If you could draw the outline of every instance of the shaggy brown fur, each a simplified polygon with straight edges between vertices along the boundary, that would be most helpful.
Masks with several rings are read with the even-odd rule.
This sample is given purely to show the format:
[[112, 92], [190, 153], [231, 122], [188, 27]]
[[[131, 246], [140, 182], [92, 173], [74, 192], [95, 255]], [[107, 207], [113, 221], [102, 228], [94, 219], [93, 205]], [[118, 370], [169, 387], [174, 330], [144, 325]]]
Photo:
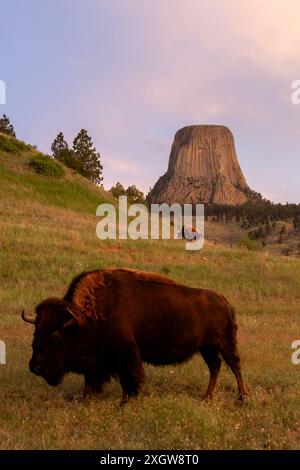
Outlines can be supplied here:
[[157, 365], [176, 364], [187, 360], [197, 353], [201, 353], [210, 371], [210, 378], [205, 398], [212, 397], [221, 365], [220, 354], [230, 367], [236, 378], [241, 399], [247, 394], [241, 372], [240, 359], [237, 351], [236, 336], [237, 327], [234, 311], [223, 295], [209, 290], [186, 287], [158, 274], [126, 269], [108, 269], [80, 274], [74, 279], [63, 299], [50, 298], [37, 306], [33, 347], [33, 354], [30, 364], [31, 371], [43, 377], [51, 385], [57, 385], [68, 370], [85, 375], [85, 394], [100, 391], [103, 383], [109, 380], [111, 376], [118, 376], [123, 390], [123, 400], [137, 394], [144, 377], [143, 362]]

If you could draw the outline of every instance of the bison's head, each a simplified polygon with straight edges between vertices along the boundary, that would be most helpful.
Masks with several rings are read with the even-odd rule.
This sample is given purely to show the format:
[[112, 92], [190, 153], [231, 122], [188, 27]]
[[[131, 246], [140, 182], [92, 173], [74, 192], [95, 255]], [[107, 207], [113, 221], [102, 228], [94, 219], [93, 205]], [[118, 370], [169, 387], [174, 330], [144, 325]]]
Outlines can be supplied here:
[[36, 307], [36, 318], [29, 317], [24, 310], [22, 316], [23, 320], [27, 322], [35, 325], [34, 337], [32, 346], [33, 352], [29, 365], [30, 370], [35, 374], [44, 378], [49, 385], [56, 386], [62, 379], [65, 373], [69, 370], [75, 350], [79, 326], [74, 309], [66, 304], [63, 300], [54, 298], [46, 300]]

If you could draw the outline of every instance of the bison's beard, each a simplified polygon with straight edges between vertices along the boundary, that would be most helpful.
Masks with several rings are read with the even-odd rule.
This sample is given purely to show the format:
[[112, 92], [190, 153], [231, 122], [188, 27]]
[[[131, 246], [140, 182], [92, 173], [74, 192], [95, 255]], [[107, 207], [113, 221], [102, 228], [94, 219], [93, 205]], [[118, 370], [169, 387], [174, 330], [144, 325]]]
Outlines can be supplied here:
[[66, 370], [66, 366], [65, 362], [61, 356], [55, 356], [54, 354], [50, 354], [46, 357], [42, 355], [34, 354], [29, 362], [29, 368], [31, 372], [38, 376], [43, 378], [50, 386], [57, 386], [62, 380], [65, 374]]
[[39, 374], [47, 383], [49, 385], [54, 387], [59, 385], [63, 378], [64, 374], [64, 372], [56, 370], [57, 371], [45, 370], [40, 374]]
[[48, 384], [49, 385], [55, 387], [59, 385], [62, 380], [62, 376], [60, 377], [48, 376], [44, 376], [44, 378]]

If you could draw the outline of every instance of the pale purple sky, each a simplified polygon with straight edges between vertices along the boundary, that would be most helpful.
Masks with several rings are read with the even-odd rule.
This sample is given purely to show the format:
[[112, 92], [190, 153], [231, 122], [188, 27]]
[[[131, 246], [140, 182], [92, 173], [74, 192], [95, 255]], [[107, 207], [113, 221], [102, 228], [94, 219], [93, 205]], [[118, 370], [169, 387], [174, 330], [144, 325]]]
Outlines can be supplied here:
[[70, 143], [80, 128], [87, 128], [101, 154], [104, 167], [104, 185], [107, 189], [118, 180], [125, 185], [135, 184], [146, 192], [166, 170], [173, 136], [178, 129], [186, 125], [211, 123], [227, 125], [233, 131], [241, 167], [250, 186], [272, 200], [283, 202], [300, 202], [300, 106], [291, 103], [291, 82], [300, 78], [300, 0], [253, 0], [249, 2], [237, 0], [48, 0], [10, 0], [0, 6], [0, 79], [7, 83], [7, 105], [0, 105], [0, 112], [10, 116], [19, 137], [50, 153], [50, 143], [61, 129]]

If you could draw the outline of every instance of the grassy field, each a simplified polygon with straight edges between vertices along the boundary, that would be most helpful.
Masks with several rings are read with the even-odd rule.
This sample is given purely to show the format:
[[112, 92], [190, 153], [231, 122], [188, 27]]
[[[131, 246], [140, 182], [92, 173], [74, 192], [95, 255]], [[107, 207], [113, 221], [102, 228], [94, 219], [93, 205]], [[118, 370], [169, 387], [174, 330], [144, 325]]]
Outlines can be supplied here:
[[[0, 365], [0, 449], [282, 449], [300, 449], [300, 422], [299, 367], [291, 363], [291, 342], [300, 337], [300, 260], [286, 257], [274, 257], [264, 252], [257, 253], [207, 244], [200, 252], [185, 252], [183, 241], [99, 241], [95, 233], [97, 218], [93, 214], [99, 202], [109, 199], [107, 193], [94, 189], [84, 180], [68, 171], [62, 180], [52, 180], [32, 173], [27, 166], [32, 150], [26, 150], [22, 155], [0, 152], [0, 339], [5, 341], [7, 349], [7, 365]], [[191, 286], [206, 287], [223, 292], [238, 310], [239, 340], [245, 379], [250, 391], [250, 398], [242, 405], [237, 402], [236, 384], [231, 372], [223, 365], [213, 402], [200, 402], [208, 381], [208, 372], [200, 356], [181, 366], [159, 367], [146, 366], [147, 380], [139, 396], [120, 409], [121, 388], [115, 380], [109, 383], [99, 398], [83, 401], [80, 396], [84, 378], [69, 374], [58, 388], [52, 388], [28, 371], [28, 361], [31, 355], [32, 328], [19, 318], [22, 308], [33, 309], [36, 304], [49, 295], [63, 295], [73, 276], [83, 270], [112, 266], [132, 267], [162, 273]]]

